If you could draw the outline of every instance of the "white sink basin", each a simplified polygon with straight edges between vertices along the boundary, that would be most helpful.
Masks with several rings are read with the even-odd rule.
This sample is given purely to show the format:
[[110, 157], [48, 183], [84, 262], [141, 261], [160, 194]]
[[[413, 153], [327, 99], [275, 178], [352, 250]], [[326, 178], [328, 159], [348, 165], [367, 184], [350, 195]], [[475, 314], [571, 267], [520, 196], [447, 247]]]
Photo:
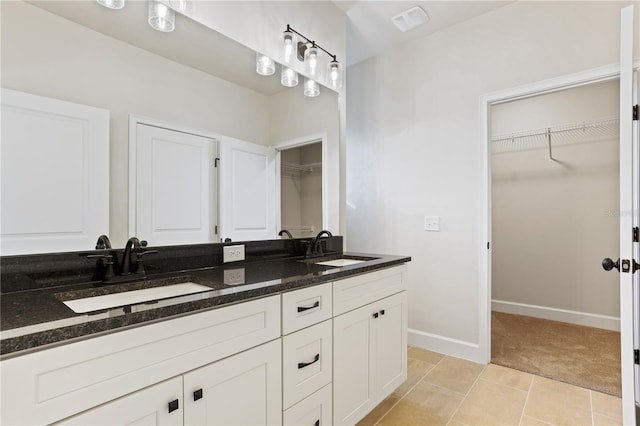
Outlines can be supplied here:
[[210, 287], [190, 282], [163, 286], [104, 295], [64, 301], [62, 302], [76, 313], [85, 313], [117, 307], [153, 301], [212, 290]]
[[313, 262], [319, 265], [332, 266], [337, 267], [341, 267], [360, 263], [365, 262], [364, 260], [346, 259], [337, 259], [333, 260], [317, 262]]

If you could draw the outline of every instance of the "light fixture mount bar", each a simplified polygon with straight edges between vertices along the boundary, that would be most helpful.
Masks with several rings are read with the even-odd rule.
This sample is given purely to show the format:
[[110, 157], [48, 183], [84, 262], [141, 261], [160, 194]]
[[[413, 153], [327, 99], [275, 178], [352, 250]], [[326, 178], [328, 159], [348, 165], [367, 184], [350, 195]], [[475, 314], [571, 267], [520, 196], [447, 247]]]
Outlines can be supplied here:
[[337, 61], [337, 57], [325, 49], [314, 41], [310, 39], [294, 29], [288, 24], [287, 25], [286, 31], [290, 31], [290, 32], [294, 33], [305, 40], [307, 43], [311, 43], [311, 45], [320, 49], [328, 55], [334, 60], [332, 61]]

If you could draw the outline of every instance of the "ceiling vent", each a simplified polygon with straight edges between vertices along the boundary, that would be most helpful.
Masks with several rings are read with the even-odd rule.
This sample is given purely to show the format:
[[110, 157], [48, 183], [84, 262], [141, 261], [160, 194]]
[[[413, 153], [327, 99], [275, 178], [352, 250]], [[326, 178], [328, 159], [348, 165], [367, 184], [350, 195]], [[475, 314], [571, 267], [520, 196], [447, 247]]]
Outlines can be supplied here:
[[396, 27], [402, 32], [406, 32], [415, 28], [425, 23], [429, 20], [429, 17], [425, 11], [420, 7], [416, 6], [398, 14], [391, 18]]

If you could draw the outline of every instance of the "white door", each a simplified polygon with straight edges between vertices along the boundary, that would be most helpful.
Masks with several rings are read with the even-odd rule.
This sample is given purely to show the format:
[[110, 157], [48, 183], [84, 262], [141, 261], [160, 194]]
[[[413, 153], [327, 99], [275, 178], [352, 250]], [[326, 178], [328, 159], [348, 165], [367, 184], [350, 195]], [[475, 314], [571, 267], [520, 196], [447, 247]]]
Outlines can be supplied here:
[[191, 134], [138, 123], [136, 130], [136, 165], [135, 224], [132, 233], [142, 240], [147, 240], [150, 245], [166, 245], [203, 243], [216, 242], [217, 201], [215, 161], [217, 149], [215, 140]]
[[[638, 254], [638, 245], [632, 237], [634, 226], [638, 226], [638, 200], [640, 187], [638, 185], [638, 121], [634, 122], [632, 114], [634, 102], [634, 91], [633, 46], [634, 6], [622, 8], [621, 17], [620, 91], [620, 259], [620, 310], [621, 332], [621, 360], [623, 419], [624, 424], [636, 424], [636, 403], [640, 389], [634, 388], [637, 373], [634, 361], [634, 314], [634, 292], [638, 299], [638, 278], [640, 272], [633, 274], [634, 262], [640, 262]], [[639, 309], [636, 302], [635, 310]]]
[[184, 424], [191, 425], [280, 425], [282, 421], [281, 350], [281, 341], [278, 339], [265, 344], [198, 369], [184, 375], [185, 409]]
[[393, 296], [384, 299], [377, 303], [378, 317], [374, 319], [375, 327], [375, 336], [376, 368], [377, 404], [389, 395], [407, 379], [407, 292], [402, 292]]
[[1, 134], [1, 254], [6, 255], [84, 250], [93, 249], [99, 235], [109, 233], [109, 111], [101, 109], [6, 89], [2, 89]]
[[334, 381], [334, 398], [333, 402], [334, 412], [334, 425], [355, 424], [377, 405], [375, 376], [376, 354], [371, 343], [374, 337], [375, 328], [373, 317], [374, 309], [373, 305], [367, 305], [334, 318]]
[[107, 403], [55, 424], [64, 425], [134, 425], [157, 426], [183, 425], [182, 377], [181, 376], [160, 383]]
[[234, 241], [261, 240], [276, 238], [276, 191], [275, 186], [276, 178], [275, 149], [231, 138], [224, 137], [220, 145], [220, 209], [221, 229], [220, 234], [223, 240], [228, 238]]

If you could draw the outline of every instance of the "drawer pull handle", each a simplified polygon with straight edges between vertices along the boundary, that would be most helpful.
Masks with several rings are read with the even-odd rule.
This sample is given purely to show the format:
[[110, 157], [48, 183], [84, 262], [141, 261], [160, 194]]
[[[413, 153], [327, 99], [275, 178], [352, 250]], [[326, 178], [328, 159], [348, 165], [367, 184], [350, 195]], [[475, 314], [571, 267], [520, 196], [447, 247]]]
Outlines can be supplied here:
[[196, 401], [202, 398], [203, 398], [203, 389], [199, 389], [193, 392], [193, 400]]
[[179, 400], [177, 399], [174, 400], [168, 403], [168, 412], [170, 413], [176, 410], [178, 410], [179, 406]]
[[298, 306], [297, 308], [297, 312], [299, 313], [304, 311], [316, 308], [320, 306], [320, 302], [318, 301], [316, 301], [312, 306], [308, 307], [302, 307]]
[[301, 369], [313, 364], [320, 360], [320, 354], [316, 354], [313, 360], [313, 361], [306, 363], [298, 363], [298, 369]]
[[318, 418], [314, 424], [314, 426], [320, 426], [320, 421]]

